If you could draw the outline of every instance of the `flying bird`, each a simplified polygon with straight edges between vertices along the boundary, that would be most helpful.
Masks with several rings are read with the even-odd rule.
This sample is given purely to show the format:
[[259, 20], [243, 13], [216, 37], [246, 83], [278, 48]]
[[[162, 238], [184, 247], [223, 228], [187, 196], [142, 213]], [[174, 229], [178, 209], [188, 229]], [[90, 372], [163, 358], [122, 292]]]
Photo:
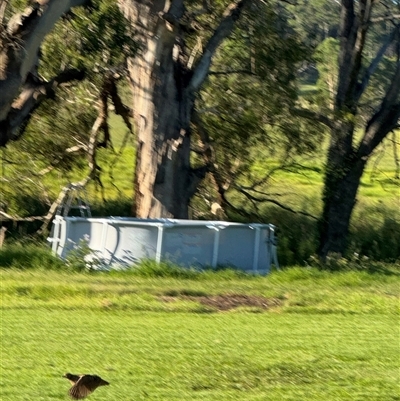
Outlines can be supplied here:
[[71, 398], [78, 400], [86, 397], [94, 391], [97, 387], [102, 386], [109, 385], [109, 383], [101, 378], [97, 375], [93, 375], [87, 374], [77, 375], [69, 373], [66, 373], [63, 377], [68, 379], [71, 382], [72, 386], [68, 392]]

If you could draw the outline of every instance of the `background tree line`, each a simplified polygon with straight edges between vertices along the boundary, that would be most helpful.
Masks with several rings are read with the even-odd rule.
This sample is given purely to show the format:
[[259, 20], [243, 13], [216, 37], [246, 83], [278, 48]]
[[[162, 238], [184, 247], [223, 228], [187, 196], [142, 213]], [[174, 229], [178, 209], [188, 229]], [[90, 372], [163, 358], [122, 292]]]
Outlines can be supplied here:
[[[232, 3], [224, 1], [194, 2], [175, 0], [167, 9], [164, 1], [49, 1], [43, 2], [2, 1], [0, 8], [1, 28], [0, 65], [0, 142], [3, 148], [2, 204], [7, 215], [42, 215], [57, 198], [57, 191], [49, 190], [57, 175], [62, 186], [74, 180], [83, 183], [94, 182], [100, 193], [104, 182], [104, 163], [117, 164], [118, 151], [113, 143], [113, 120], [119, 114], [126, 136], [119, 141], [123, 144], [131, 141], [135, 149], [134, 172], [123, 172], [131, 177], [134, 197], [131, 213], [140, 217], [209, 218], [211, 207], [218, 218], [271, 221], [265, 205], [272, 204], [291, 213], [312, 239], [303, 254], [316, 252], [324, 259], [330, 252], [344, 253], [349, 243], [348, 232], [361, 178], [370, 157], [385, 140], [393, 144], [395, 159], [400, 111], [400, 4], [396, 2], [305, 0], [291, 4], [275, 1], [267, 2], [244, 0]], [[312, 161], [326, 152], [321, 210], [301, 204], [273, 190], [273, 182], [283, 172], [314, 170], [318, 168]], [[284, 230], [286, 225], [277, 219], [276, 224]], [[398, 246], [389, 257], [398, 257]], [[300, 240], [289, 247], [300, 248]], [[274, 209], [275, 217], [282, 213]], [[318, 226], [308, 221], [318, 220]]]

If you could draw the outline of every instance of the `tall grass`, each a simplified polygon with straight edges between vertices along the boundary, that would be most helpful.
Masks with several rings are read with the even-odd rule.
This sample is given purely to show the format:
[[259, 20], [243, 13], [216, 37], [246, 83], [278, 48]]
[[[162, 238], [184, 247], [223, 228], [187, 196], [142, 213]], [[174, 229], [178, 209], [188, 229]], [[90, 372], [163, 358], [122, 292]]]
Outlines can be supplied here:
[[[365, 205], [357, 209], [352, 217], [348, 239], [348, 248], [344, 257], [350, 260], [360, 258], [391, 263], [397, 263], [400, 259], [400, 217], [397, 209], [381, 204], [377, 205]], [[277, 249], [279, 262], [282, 266], [301, 265], [308, 265], [315, 254], [318, 246], [318, 220], [301, 214], [297, 214], [275, 207], [265, 207], [262, 213], [261, 221], [274, 224], [277, 228], [278, 245]]]
[[27, 269], [62, 269], [65, 263], [58, 257], [51, 253], [50, 248], [41, 244], [38, 245], [37, 241], [30, 240], [26, 240], [21, 242], [13, 242], [0, 248], [0, 267], [4, 268]]

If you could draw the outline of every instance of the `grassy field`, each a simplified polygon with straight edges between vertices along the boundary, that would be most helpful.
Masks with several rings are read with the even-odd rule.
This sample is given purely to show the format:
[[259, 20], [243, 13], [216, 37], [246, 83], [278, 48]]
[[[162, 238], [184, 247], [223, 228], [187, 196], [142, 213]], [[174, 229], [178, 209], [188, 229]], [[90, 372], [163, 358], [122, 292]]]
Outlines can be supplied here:
[[[103, 273], [75, 273], [57, 270], [2, 268], [1, 273], [1, 399], [10, 401], [25, 400], [66, 400], [69, 382], [61, 377], [66, 371], [77, 373], [97, 373], [110, 382], [111, 386], [98, 389], [90, 398], [94, 400], [219, 400], [373, 400], [380, 401], [399, 400], [399, 275], [349, 271], [335, 274], [311, 269], [292, 268], [263, 277], [246, 276], [231, 271], [171, 274], [148, 265], [136, 271]], [[264, 297], [266, 307], [247, 305], [221, 310], [220, 303], [208, 304], [204, 302], [218, 296], [227, 299], [240, 296], [244, 299]]]

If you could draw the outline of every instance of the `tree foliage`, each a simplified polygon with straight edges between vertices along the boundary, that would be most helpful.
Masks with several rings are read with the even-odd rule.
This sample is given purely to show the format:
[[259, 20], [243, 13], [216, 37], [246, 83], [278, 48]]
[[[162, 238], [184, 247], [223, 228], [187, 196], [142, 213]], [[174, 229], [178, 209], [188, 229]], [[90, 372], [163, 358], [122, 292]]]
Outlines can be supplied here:
[[[279, 168], [275, 165], [273, 169], [286, 168], [294, 164], [298, 155], [310, 153], [316, 149], [321, 126], [303, 119], [292, 113], [298, 102], [298, 89], [296, 79], [296, 72], [299, 65], [309, 54], [308, 49], [301, 44], [283, 16], [278, 14], [274, 7], [264, 8], [265, 14], [261, 14], [256, 10], [248, 12], [238, 25], [232, 36], [227, 40], [216, 55], [208, 81], [200, 96], [196, 107], [201, 116], [201, 129], [209, 136], [213, 154], [206, 154], [205, 158], [213, 163], [210, 175], [199, 194], [208, 202], [221, 204], [227, 213], [234, 211], [247, 214], [255, 214], [261, 203], [274, 199], [267, 187], [273, 173], [271, 166], [267, 167], [270, 160], [279, 158], [281, 164]], [[254, 169], [256, 165], [265, 167]]]
[[340, 16], [340, 2], [333, 0], [299, 0], [293, 5], [289, 5], [285, 10], [290, 16], [289, 20], [291, 25], [300, 37], [303, 43], [313, 48], [315, 48], [326, 39], [331, 38], [337, 38], [338, 36]]
[[47, 37], [41, 48], [42, 55], [40, 72], [47, 80], [65, 68], [74, 68], [86, 70], [89, 81], [99, 87], [105, 70], [110, 69], [121, 70], [125, 65], [127, 57], [134, 55], [137, 46], [132, 37], [133, 33], [117, 6], [114, 2], [94, 0], [89, 8], [78, 8], [56, 24], [55, 28]]
[[[3, 150], [3, 162], [2, 193], [10, 211], [21, 216], [43, 214], [57, 196], [57, 186], [49, 185], [57, 176], [60, 186], [85, 176], [88, 172], [87, 156], [92, 128], [98, 114], [110, 100], [106, 101], [111, 95], [104, 92], [104, 86], [108, 76], [112, 75], [117, 81], [124, 77], [126, 58], [136, 52], [137, 46], [133, 39], [129, 26], [114, 2], [96, 1], [92, 2], [89, 8], [82, 7], [71, 10], [58, 21], [40, 46], [40, 55], [37, 65], [34, 69], [34, 85], [39, 88], [52, 82], [53, 78], [69, 71], [76, 71], [80, 73], [79, 82], [69, 80], [53, 89], [47, 90], [32, 103], [31, 108], [19, 125], [14, 127], [10, 139], [18, 139], [18, 141], [9, 141], [7, 148]], [[12, 1], [5, 10], [3, 26], [10, 25], [10, 21], [23, 7], [23, 2]], [[104, 133], [96, 141], [101, 147], [110, 144], [109, 125], [105, 123], [99, 129]], [[78, 169], [82, 170], [81, 177], [73, 173]], [[25, 86], [30, 87], [29, 73]], [[95, 165], [97, 177], [100, 167]]]

